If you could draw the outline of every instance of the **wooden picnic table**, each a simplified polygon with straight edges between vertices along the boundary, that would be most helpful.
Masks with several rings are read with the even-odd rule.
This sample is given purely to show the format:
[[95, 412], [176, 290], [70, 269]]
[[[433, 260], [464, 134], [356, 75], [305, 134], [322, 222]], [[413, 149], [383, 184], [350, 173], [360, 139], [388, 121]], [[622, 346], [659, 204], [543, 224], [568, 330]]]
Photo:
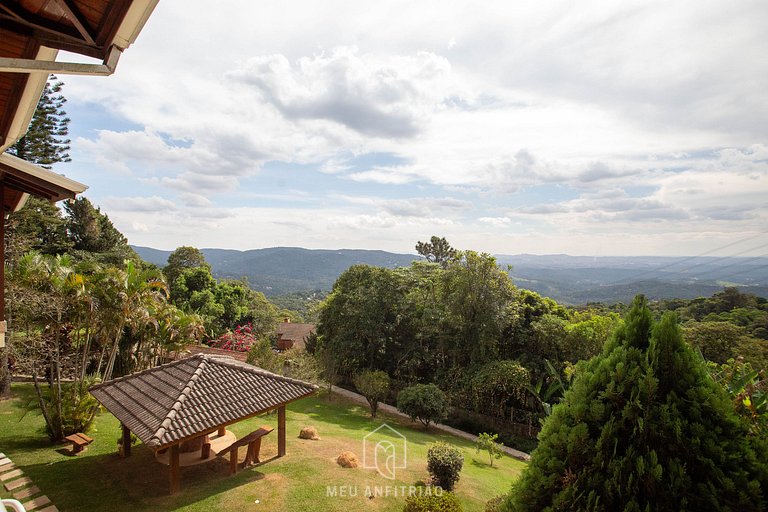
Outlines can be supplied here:
[[239, 448], [248, 445], [248, 450], [243, 465], [245, 467], [251, 464], [260, 462], [259, 455], [261, 443], [261, 438], [274, 430], [271, 426], [263, 426], [255, 431], [234, 442], [230, 445], [216, 453], [220, 456], [230, 451], [230, 474], [237, 474], [238, 466], [238, 456]]
[[94, 440], [83, 433], [76, 433], [65, 437], [66, 441], [72, 444], [72, 449], [71, 453], [76, 454], [81, 452]]

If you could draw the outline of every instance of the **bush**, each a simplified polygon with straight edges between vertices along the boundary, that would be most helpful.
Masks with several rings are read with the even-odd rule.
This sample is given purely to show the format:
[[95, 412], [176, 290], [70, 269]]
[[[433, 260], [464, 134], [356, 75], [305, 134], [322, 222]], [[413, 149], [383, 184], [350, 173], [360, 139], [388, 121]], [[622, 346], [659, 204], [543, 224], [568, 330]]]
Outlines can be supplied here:
[[573, 385], [545, 423], [539, 437], [539, 445], [524, 473], [514, 485], [504, 508], [513, 511], [570, 510], [676, 511], [681, 510], [763, 510], [767, 507], [765, 491], [768, 487], [768, 451], [762, 438], [748, 435], [748, 427], [735, 413], [727, 395], [708, 374], [704, 363], [684, 341], [675, 316], [669, 312], [655, 323], [644, 298], [638, 296], [624, 322], [603, 349], [602, 353], [581, 366]]
[[486, 502], [485, 512], [503, 512], [503, 504], [506, 499], [506, 495], [499, 495]]
[[[98, 377], [90, 376], [77, 383], [70, 383], [62, 386], [61, 409], [62, 417], [58, 416], [56, 404], [57, 394], [54, 388], [51, 401], [47, 409], [51, 411], [52, 423], [61, 425], [63, 436], [67, 436], [79, 432], [87, 433], [90, 429], [100, 408], [100, 404], [88, 390], [90, 386], [99, 383]], [[48, 424], [46, 430], [51, 440], [58, 440]]]
[[404, 389], [398, 394], [397, 403], [397, 407], [399, 411], [409, 416], [412, 421], [419, 420], [428, 429], [430, 422], [437, 422], [446, 419], [448, 411], [448, 402], [445, 394], [435, 384], [418, 384]]
[[406, 500], [403, 512], [462, 512], [462, 508], [458, 499], [453, 493], [448, 492], [444, 492], [439, 495], [434, 494], [419, 496], [420, 495], [409, 496]]
[[379, 401], [385, 399], [390, 387], [390, 379], [386, 372], [380, 371], [373, 371], [367, 370], [353, 377], [353, 383], [359, 392], [365, 397], [369, 404], [372, 418], [376, 417]]
[[440, 487], [446, 491], [452, 491], [456, 482], [459, 480], [464, 460], [463, 456], [459, 450], [451, 445], [441, 441], [434, 443], [429, 447], [427, 457], [427, 468], [432, 478], [432, 484]]

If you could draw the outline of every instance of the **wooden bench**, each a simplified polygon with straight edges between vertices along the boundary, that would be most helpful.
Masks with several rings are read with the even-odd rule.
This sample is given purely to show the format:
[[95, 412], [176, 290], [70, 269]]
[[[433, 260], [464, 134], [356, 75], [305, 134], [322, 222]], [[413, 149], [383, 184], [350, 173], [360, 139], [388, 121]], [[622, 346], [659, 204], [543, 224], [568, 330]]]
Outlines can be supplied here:
[[82, 433], [76, 433], [65, 437], [65, 440], [72, 444], [72, 449], [71, 453], [76, 454], [81, 452], [85, 450], [88, 445], [93, 442], [93, 439]]
[[259, 455], [261, 443], [261, 438], [274, 430], [273, 428], [267, 426], [263, 426], [255, 431], [234, 442], [226, 448], [218, 451], [217, 455], [221, 456], [230, 451], [230, 474], [235, 474], [238, 470], [238, 456], [239, 448], [248, 445], [248, 450], [243, 465], [243, 467], [260, 462]]

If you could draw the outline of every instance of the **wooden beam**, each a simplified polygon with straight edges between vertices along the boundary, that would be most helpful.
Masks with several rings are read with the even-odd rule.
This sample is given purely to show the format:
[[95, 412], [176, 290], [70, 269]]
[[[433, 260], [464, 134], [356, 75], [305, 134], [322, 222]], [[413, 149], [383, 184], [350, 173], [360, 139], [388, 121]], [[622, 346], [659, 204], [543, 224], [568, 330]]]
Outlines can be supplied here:
[[169, 482], [170, 494], [175, 494], [180, 492], [181, 486], [179, 455], [180, 445], [177, 443], [170, 448], [169, 464]]
[[90, 28], [88, 21], [76, 5], [72, 0], [55, 0], [55, 3], [65, 12], [72, 23], [88, 44], [95, 44], [95, 37]]
[[[84, 40], [80, 33], [74, 28], [35, 14], [18, 7], [18, 4], [12, 4], [2, 3], [0, 6], [7, 14], [0, 14], [0, 17], [4, 18], [11, 22], [30, 28], [54, 34], [63, 37], [67, 37], [84, 42]], [[9, 24], [11, 30], [15, 29]]]
[[123, 456], [127, 457], [131, 456], [131, 432], [129, 428], [124, 424], [122, 424], [122, 436]]
[[278, 407], [278, 456], [281, 457], [286, 454], [286, 407], [284, 404]]

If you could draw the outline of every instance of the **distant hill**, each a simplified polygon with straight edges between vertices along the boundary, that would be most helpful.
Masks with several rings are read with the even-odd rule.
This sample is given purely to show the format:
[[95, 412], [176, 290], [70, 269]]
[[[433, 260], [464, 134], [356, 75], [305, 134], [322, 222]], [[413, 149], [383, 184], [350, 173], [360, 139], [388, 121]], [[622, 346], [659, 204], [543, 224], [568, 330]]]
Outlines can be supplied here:
[[[768, 297], [768, 258], [670, 257], [577, 257], [565, 255], [522, 255], [496, 255], [500, 265], [512, 265], [511, 277], [517, 286], [532, 290], [566, 304], [629, 302], [637, 293], [643, 293], [651, 299], [692, 298], [711, 295], [727, 286], [738, 286], [745, 292]], [[409, 265], [419, 256], [368, 250], [314, 250], [286, 247], [242, 251], [219, 249], [201, 249], [218, 278], [247, 278], [252, 287], [270, 296], [313, 290], [329, 290], [340, 274], [355, 263], [392, 268]], [[163, 251], [146, 247], [132, 246], [145, 261], [164, 266], [171, 251]]]
[[[365, 264], [390, 268], [408, 266], [419, 257], [415, 255], [398, 254], [373, 250], [314, 250], [286, 247], [242, 251], [221, 249], [201, 249], [211, 266], [215, 277], [239, 279], [246, 276], [251, 287], [272, 296], [311, 290], [330, 290], [339, 275], [354, 264]], [[143, 260], [162, 267], [167, 263], [167, 259], [172, 251], [163, 251], [146, 247], [132, 246]]]
[[629, 302], [639, 292], [651, 299], [660, 299], [708, 297], [728, 286], [736, 286], [748, 293], [768, 297], [768, 258], [676, 257], [578, 257], [563, 255], [496, 255], [500, 264], [513, 265], [510, 274], [517, 286], [530, 289], [564, 303], [573, 304], [583, 304], [589, 302]]

